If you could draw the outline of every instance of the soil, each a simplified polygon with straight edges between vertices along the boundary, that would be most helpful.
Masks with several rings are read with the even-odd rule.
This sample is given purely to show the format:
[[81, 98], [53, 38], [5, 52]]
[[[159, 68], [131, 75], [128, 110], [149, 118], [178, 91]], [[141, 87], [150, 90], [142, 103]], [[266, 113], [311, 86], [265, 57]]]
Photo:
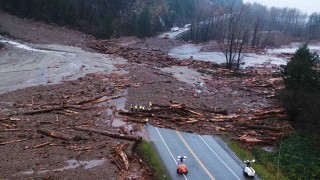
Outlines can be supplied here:
[[[125, 179], [150, 179], [150, 173], [145, 164], [130, 149], [132, 142], [126, 140], [75, 130], [76, 126], [89, 127], [100, 130], [107, 130], [113, 133], [121, 133], [131, 135], [136, 135], [136, 131], [140, 129], [139, 125], [133, 125], [129, 133], [124, 127], [115, 127], [111, 126], [115, 118], [112, 112], [114, 106], [111, 102], [113, 98], [117, 99], [125, 94], [125, 89], [115, 86], [116, 83], [126, 83], [125, 74], [92, 73], [73, 81], [67, 81], [63, 78], [58, 80], [59, 84], [53, 84], [50, 80], [46, 85], [34, 86], [0, 94], [0, 148], [1, 152], [0, 179], [75, 179]], [[93, 37], [73, 30], [30, 20], [22, 19], [0, 12], [1, 31], [14, 38], [32, 43], [55, 44], [80, 47], [86, 49], [90, 49], [88, 44], [92, 43]], [[129, 171], [123, 171], [123, 164], [114, 149], [120, 145], [131, 145], [125, 150], [130, 162]], [[3, 55], [10, 56], [17, 50], [19, 55], [27, 53], [29, 57], [36, 54], [5, 45], [1, 50]], [[70, 141], [49, 136], [40, 132], [44, 129], [56, 133], [61, 133], [65, 136], [72, 137]], [[49, 64], [42, 67], [49, 73], [51, 68], [56, 69], [60, 67], [56, 65], [51, 66]], [[80, 101], [100, 96], [104, 97], [87, 102], [77, 103]], [[26, 62], [15, 60], [11, 62], [15, 64]], [[80, 71], [88, 68], [84, 66], [80, 66]], [[41, 111], [47, 108], [56, 108], [53, 110]], [[27, 116], [28, 112], [35, 112]], [[6, 85], [1, 84], [4, 90]], [[96, 58], [103, 59], [97, 55]], [[19, 79], [19, 74], [15, 77]], [[68, 104], [72, 106], [64, 107]], [[3, 53], [7, 51], [12, 53]], [[11, 58], [20, 58], [15, 56]]]
[[88, 35], [75, 30], [70, 29], [52, 24], [47, 24], [42, 22], [16, 17], [2, 11], [0, 11], [0, 32], [3, 34], [20, 39], [27, 42], [43, 44], [56, 44], [72, 46], [86, 48], [88, 43], [96, 39], [92, 36]]
[[[116, 67], [120, 70], [125, 70], [129, 72], [127, 76], [119, 73], [92, 73], [73, 81], [65, 81], [55, 85], [35, 86], [0, 94], [0, 157], [3, 163], [0, 164], [0, 178], [9, 179], [24, 179], [28, 178], [45, 179], [103, 179], [153, 179], [145, 164], [134, 154], [128, 156], [130, 163], [129, 170], [125, 170], [125, 163], [121, 163], [115, 152], [115, 147], [120, 145], [126, 148], [129, 141], [77, 130], [77, 126], [89, 127], [102, 130], [129, 135], [141, 135], [144, 119], [151, 116], [150, 123], [155, 126], [164, 127], [202, 134], [218, 134], [229, 133], [233, 138], [247, 142], [256, 142], [273, 146], [283, 134], [282, 128], [289, 125], [283, 121], [277, 121], [285, 117], [281, 104], [276, 100], [275, 95], [282, 86], [282, 81], [272, 76], [273, 68], [256, 68], [248, 69], [238, 72], [222, 69], [215, 64], [188, 59], [181, 61], [167, 56], [167, 52], [173, 47], [185, 43], [180, 41], [166, 39], [150, 38], [142, 40], [131, 37], [117, 39], [98, 41], [87, 35], [61, 27], [18, 18], [1, 12], [0, 16], [1, 30], [7, 32], [10, 36], [34, 43], [56, 44], [76, 46], [105, 53], [111, 56], [123, 57], [129, 61]], [[129, 113], [128, 117], [120, 117], [115, 115], [115, 111], [130, 112], [131, 105], [142, 105], [146, 107], [151, 102], [159, 114], [146, 111]], [[46, 129], [59, 132], [71, 138], [71, 140], [63, 140], [42, 134], [40, 129]], [[128, 97], [122, 110], [110, 103], [112, 99], [118, 99], [122, 96]], [[116, 118], [128, 121], [132, 128], [128, 131], [128, 125], [116, 127], [112, 126]], [[173, 118], [169, 120], [164, 118], [165, 115]], [[189, 69], [180, 71], [179, 67]], [[166, 111], [160, 111], [162, 107]]]

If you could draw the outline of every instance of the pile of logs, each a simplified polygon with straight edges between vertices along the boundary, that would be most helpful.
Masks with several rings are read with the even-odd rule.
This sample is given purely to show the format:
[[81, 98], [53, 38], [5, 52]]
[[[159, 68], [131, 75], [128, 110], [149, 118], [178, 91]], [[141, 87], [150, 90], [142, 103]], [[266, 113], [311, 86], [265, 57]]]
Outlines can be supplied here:
[[199, 61], [191, 59], [178, 60], [169, 56], [166, 52], [164, 52], [156, 50], [150, 50], [131, 48], [130, 47], [114, 46], [107, 45], [103, 42], [102, 42], [89, 46], [92, 48], [102, 53], [116, 55], [124, 58], [132, 62], [140, 63], [143, 62], [143, 63], [157, 66], [161, 67], [178, 66], [190, 66], [196, 69], [199, 69], [212, 68], [212, 65], [218, 66], [218, 65], [211, 62], [207, 62]]
[[112, 147], [111, 150], [111, 155], [110, 157], [113, 163], [117, 166], [120, 171], [128, 171], [129, 169], [129, 161], [127, 156], [125, 152], [126, 151], [125, 149], [129, 147], [129, 144], [127, 143], [122, 143], [124, 144], [119, 144]]
[[[200, 127], [203, 129], [209, 128], [212, 132], [197, 132], [200, 133], [215, 133], [213, 130], [217, 132], [227, 131], [235, 133], [239, 138], [239, 140], [249, 143], [258, 143], [269, 144], [273, 143], [284, 135], [283, 131], [291, 127], [283, 121], [276, 121], [276, 119], [280, 120], [286, 117], [284, 108], [267, 108], [255, 110], [253, 112], [247, 113], [240, 111], [234, 114], [227, 114], [226, 110], [208, 107], [207, 109], [199, 108], [192, 108], [177, 102], [172, 102], [168, 105], [152, 104], [151, 109], [125, 111], [127, 110], [118, 110], [119, 114], [130, 117], [127, 121], [142, 123], [151, 123], [159, 127], [163, 127], [175, 129], [183, 126], [180, 125], [192, 125], [189, 130], [192, 131], [192, 128]], [[272, 123], [267, 119], [273, 119]]]

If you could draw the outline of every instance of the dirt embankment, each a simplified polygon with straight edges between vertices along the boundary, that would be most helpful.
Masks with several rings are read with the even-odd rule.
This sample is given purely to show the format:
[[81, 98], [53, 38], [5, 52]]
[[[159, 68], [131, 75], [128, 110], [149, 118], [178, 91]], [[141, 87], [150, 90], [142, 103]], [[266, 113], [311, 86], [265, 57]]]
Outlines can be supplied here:
[[28, 19], [22, 19], [18, 17], [9, 14], [2, 11], [0, 11], [0, 32], [7, 35], [20, 39], [27, 42], [43, 44], [56, 44], [73, 46], [80, 47], [87, 47], [88, 43], [95, 39], [95, 38], [89, 35], [70, 29], [52, 24], [50, 25], [45, 23], [32, 20]]

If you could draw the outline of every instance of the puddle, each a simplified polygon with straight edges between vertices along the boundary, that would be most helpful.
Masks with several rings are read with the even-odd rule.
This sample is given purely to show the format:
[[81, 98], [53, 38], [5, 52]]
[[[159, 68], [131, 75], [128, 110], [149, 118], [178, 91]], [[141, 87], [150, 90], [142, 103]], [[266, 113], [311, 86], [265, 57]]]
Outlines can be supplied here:
[[195, 86], [196, 84], [203, 83], [203, 79], [209, 78], [208, 76], [204, 75], [203, 75], [197, 71], [193, 69], [189, 69], [188, 67], [184, 66], [173, 66], [171, 67], [161, 68], [161, 72], [162, 71], [169, 73], [172, 73], [176, 79], [177, 78], [180, 81], [184, 82], [191, 85]]
[[[123, 97], [122, 97], [108, 101], [101, 104], [107, 105], [111, 108], [107, 108], [105, 111], [107, 115], [112, 117], [113, 116], [114, 116], [111, 126], [115, 127], [119, 127], [124, 125], [128, 126], [125, 121], [124, 123], [122, 120], [123, 117], [116, 113], [113, 115], [112, 108], [111, 107], [113, 106], [117, 108], [118, 109], [124, 109], [125, 107], [125, 103], [127, 99], [128, 91], [128, 89], [125, 89], [124, 92], [123, 92], [119, 94], [125, 96]], [[131, 125], [129, 128], [127, 127], [130, 131], [132, 129]], [[105, 97], [106, 100], [107, 99], [111, 97], [109, 97]], [[100, 99], [103, 101], [104, 99]]]
[[[34, 170], [29, 170], [18, 174], [27, 175], [32, 175], [36, 173], [39, 174], [43, 174], [51, 171], [54, 172], [60, 172], [66, 170], [74, 169], [79, 167], [83, 167], [85, 169], [90, 169], [99, 166], [103, 165], [106, 161], [105, 157], [104, 159], [96, 160], [85, 161], [71, 160], [66, 161], [64, 162], [68, 164], [66, 166], [61, 168], [50, 170], [43, 170], [35, 172]], [[17, 173], [16, 175], [18, 175]]]
[[82, 161], [72, 160], [64, 161], [69, 164], [68, 165], [62, 168], [52, 170], [55, 171], [62, 171], [70, 169], [74, 169], [81, 166], [82, 167], [85, 169], [90, 169], [98, 166], [103, 165], [106, 160], [105, 159], [101, 159], [101, 160]]

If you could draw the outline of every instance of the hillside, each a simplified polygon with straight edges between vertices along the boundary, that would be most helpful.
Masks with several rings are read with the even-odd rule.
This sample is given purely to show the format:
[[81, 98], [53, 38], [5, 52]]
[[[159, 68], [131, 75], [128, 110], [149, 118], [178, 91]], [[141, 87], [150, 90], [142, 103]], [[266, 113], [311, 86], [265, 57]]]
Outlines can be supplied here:
[[242, 0], [234, 0], [230, 1], [220, 0], [139, 0], [127, 0], [117, 1], [107, 0], [103, 1], [99, 0], [64, 0], [58, 1], [44, 0], [40, 1], [30, 0], [26, 0], [22, 1], [18, 0], [0, 0], [0, 9], [15, 15], [56, 24], [75, 28], [98, 37], [108, 38], [113, 36], [120, 37], [118, 36], [135, 35], [140, 37], [151, 36], [166, 29], [170, 29], [174, 25], [183, 25], [191, 22], [195, 15], [202, 7], [206, 7], [209, 11], [216, 10], [234, 3], [242, 3]]

